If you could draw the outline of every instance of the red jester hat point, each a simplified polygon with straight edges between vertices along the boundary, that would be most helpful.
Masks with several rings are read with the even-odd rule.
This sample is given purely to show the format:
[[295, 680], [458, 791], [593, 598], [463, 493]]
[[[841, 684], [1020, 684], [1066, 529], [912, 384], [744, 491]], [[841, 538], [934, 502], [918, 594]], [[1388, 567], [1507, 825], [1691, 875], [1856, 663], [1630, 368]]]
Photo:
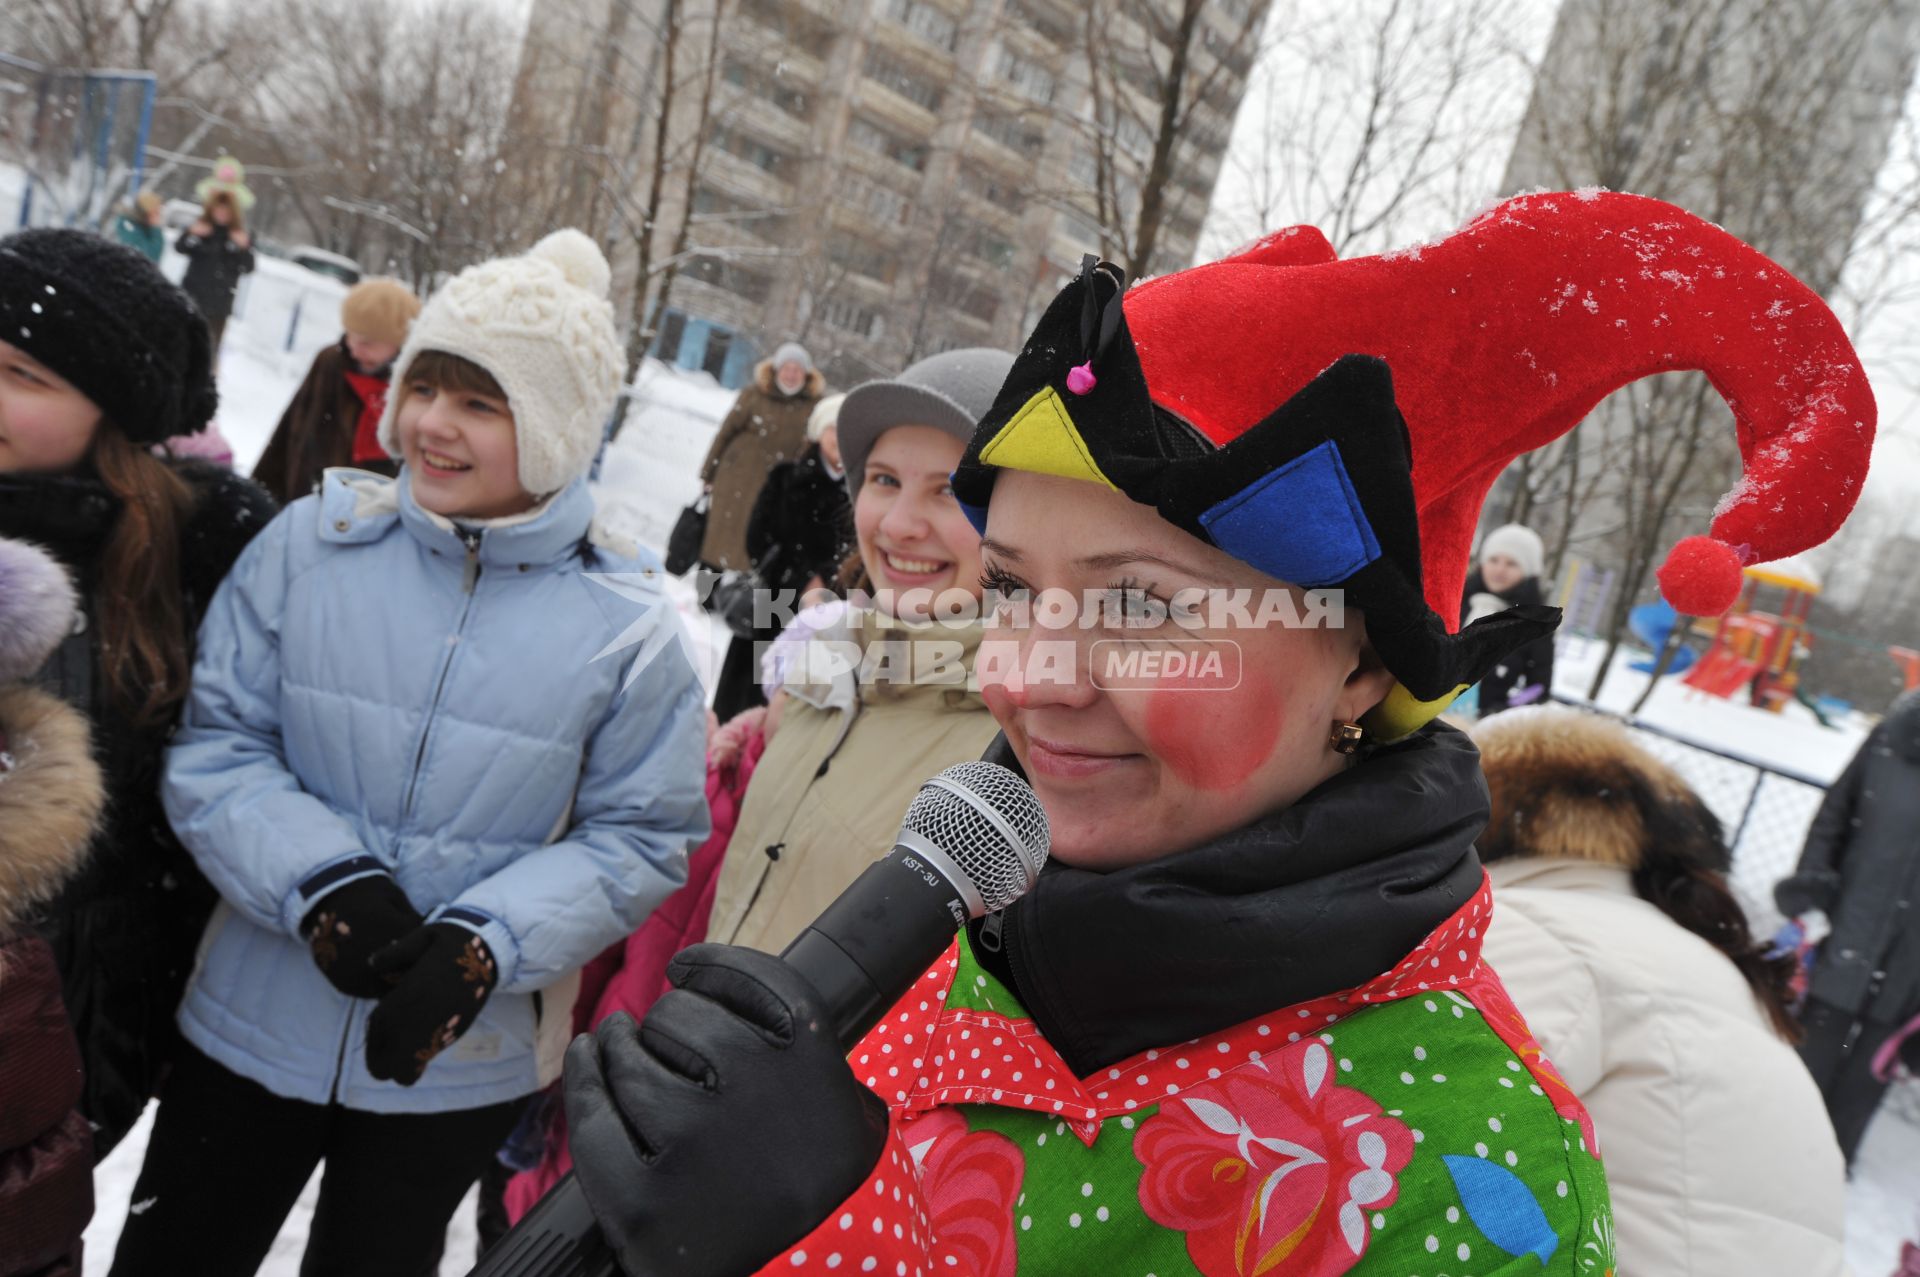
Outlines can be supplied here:
[[1658, 574], [1667, 599], [1688, 615], [1716, 615], [1734, 600], [1742, 564], [1793, 555], [1828, 538], [1852, 509], [1866, 472], [1876, 413], [1865, 375], [1840, 325], [1818, 297], [1768, 258], [1718, 228], [1666, 203], [1616, 193], [1523, 196], [1500, 204], [1439, 244], [1340, 262], [1323, 236], [1307, 226], [1276, 232], [1230, 258], [1123, 289], [1119, 270], [1090, 259], [1043, 315], [954, 474], [956, 495], [981, 527], [999, 468], [1034, 469], [1104, 483], [1273, 577], [1307, 588], [1340, 588], [1365, 615], [1375, 648], [1400, 684], [1381, 725], [1408, 731], [1523, 643], [1552, 630], [1558, 609], [1518, 607], [1460, 630], [1458, 604], [1485, 493], [1512, 458], [1564, 435], [1610, 392], [1651, 373], [1701, 369], [1734, 411], [1745, 473], [1704, 535], [1684, 539]]
[[[1654, 373], [1701, 370], [1734, 412], [1745, 475], [1718, 505], [1710, 533], [1681, 542], [1658, 574], [1667, 601], [1685, 615], [1717, 615], [1733, 604], [1743, 565], [1800, 553], [1829, 539], [1853, 508], [1866, 474], [1877, 414], [1868, 379], [1840, 323], [1819, 296], [1768, 257], [1725, 231], [1673, 205], [1636, 195], [1589, 190], [1513, 197], [1436, 244], [1337, 263], [1319, 233], [1270, 236], [1239, 256], [1141, 284], [1125, 298], [1127, 319], [1152, 393], [1218, 444], [1231, 440], [1342, 355], [1364, 351], [1386, 359], [1410, 434], [1427, 600], [1443, 618], [1456, 615], [1480, 510], [1490, 486], [1510, 461], [1567, 433], [1611, 391]], [[1221, 326], [1236, 334], [1233, 354], [1223, 359], [1216, 343]], [[1227, 324], [1195, 324], [1193, 314], [1211, 312]]]

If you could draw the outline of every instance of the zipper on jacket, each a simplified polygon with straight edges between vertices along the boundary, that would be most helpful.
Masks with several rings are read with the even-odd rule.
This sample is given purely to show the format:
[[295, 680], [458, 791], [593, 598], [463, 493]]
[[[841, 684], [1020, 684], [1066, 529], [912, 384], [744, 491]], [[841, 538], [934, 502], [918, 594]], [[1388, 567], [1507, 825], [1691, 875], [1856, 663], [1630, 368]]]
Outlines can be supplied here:
[[350, 1038], [351, 1028], [356, 1010], [354, 1003], [350, 1001], [348, 1012], [342, 1027], [336, 1061], [336, 1066], [330, 1086], [329, 1103], [338, 1103], [340, 1083], [344, 1073], [345, 1058]]
[[467, 550], [464, 569], [462, 590], [463, 594], [470, 597], [474, 592], [480, 572], [479, 552], [481, 541], [481, 533], [468, 531], [460, 534]]
[[1000, 953], [1003, 947], [1002, 933], [1005, 923], [1004, 913], [997, 911], [984, 918], [979, 935], [980, 947], [987, 952]]
[[[441, 667], [416, 753], [403, 811], [403, 818], [411, 814], [421, 768], [437, 711], [458, 645], [450, 642]], [[464, 601], [454, 633], [455, 637], [462, 635], [470, 613], [480, 571], [479, 554], [482, 538], [479, 532], [463, 531], [460, 536], [466, 548], [462, 588]], [[355, 1011], [352, 1006], [343, 1025], [330, 1092], [330, 1102], [337, 1103]]]
[[[402, 814], [403, 820], [412, 814], [419, 777], [437, 712], [458, 646], [458, 642], [449, 642], [428, 709], [410, 778]], [[462, 588], [464, 600], [453, 636], [456, 640], [462, 635], [470, 613], [480, 571], [479, 554], [483, 534], [467, 531], [460, 534], [467, 549]]]

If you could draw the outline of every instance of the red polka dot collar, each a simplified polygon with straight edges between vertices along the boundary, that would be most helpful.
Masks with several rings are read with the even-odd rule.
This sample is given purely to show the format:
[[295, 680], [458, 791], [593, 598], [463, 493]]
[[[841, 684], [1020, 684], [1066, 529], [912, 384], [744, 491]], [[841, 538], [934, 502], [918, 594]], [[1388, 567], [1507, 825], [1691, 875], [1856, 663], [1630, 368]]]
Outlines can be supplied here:
[[1075, 1077], [1011, 993], [973, 959], [964, 934], [850, 1054], [857, 1076], [906, 1118], [946, 1105], [981, 1104], [1058, 1115], [1084, 1143], [1092, 1145], [1104, 1121], [1180, 1094], [1185, 1087], [1218, 1078], [1369, 1006], [1426, 993], [1467, 1004], [1457, 991], [1482, 974], [1481, 943], [1493, 900], [1486, 876], [1475, 895], [1391, 970], [1360, 986], [1279, 1010], [1176, 1046], [1151, 1049], [1084, 1079]]

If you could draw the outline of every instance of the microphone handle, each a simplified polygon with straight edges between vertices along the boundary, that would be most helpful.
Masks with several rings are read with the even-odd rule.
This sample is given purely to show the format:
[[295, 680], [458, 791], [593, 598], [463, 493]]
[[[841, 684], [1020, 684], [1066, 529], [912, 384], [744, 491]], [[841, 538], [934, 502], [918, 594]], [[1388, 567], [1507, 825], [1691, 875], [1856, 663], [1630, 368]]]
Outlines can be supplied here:
[[888, 853], [873, 863], [804, 931], [782, 951], [781, 958], [811, 983], [839, 1041], [850, 1052], [947, 948], [971, 912], [966, 892], [953, 881], [961, 874], [939, 850], [905, 833]]
[[469, 1277], [620, 1277], [620, 1270], [611, 1248], [606, 1244], [573, 1172], [569, 1171], [470, 1271]]
[[[904, 834], [901, 842], [872, 864], [780, 956], [812, 984], [840, 1042], [850, 1051], [947, 947], [970, 914], [968, 895], [952, 880], [961, 874], [937, 848]], [[618, 1277], [620, 1271], [572, 1172], [567, 1173], [470, 1273], [468, 1277]]]

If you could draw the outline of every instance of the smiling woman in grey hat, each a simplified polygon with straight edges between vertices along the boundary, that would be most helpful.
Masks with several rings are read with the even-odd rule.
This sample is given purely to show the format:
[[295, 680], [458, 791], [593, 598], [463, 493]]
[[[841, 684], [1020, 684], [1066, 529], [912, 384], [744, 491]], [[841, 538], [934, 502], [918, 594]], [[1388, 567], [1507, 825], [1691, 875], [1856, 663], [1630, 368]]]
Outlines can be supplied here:
[[868, 605], [847, 607], [824, 625], [807, 624], [804, 651], [788, 654], [785, 683], [764, 716], [743, 717], [722, 732], [728, 747], [751, 753], [764, 745], [721, 870], [708, 938], [778, 952], [887, 846], [922, 779], [953, 763], [978, 757], [996, 731], [970, 671], [981, 638], [979, 538], [953, 496], [949, 480], [978, 418], [989, 408], [1014, 357], [997, 350], [965, 349], [932, 356], [893, 378], [856, 387], [841, 404], [838, 427]]

